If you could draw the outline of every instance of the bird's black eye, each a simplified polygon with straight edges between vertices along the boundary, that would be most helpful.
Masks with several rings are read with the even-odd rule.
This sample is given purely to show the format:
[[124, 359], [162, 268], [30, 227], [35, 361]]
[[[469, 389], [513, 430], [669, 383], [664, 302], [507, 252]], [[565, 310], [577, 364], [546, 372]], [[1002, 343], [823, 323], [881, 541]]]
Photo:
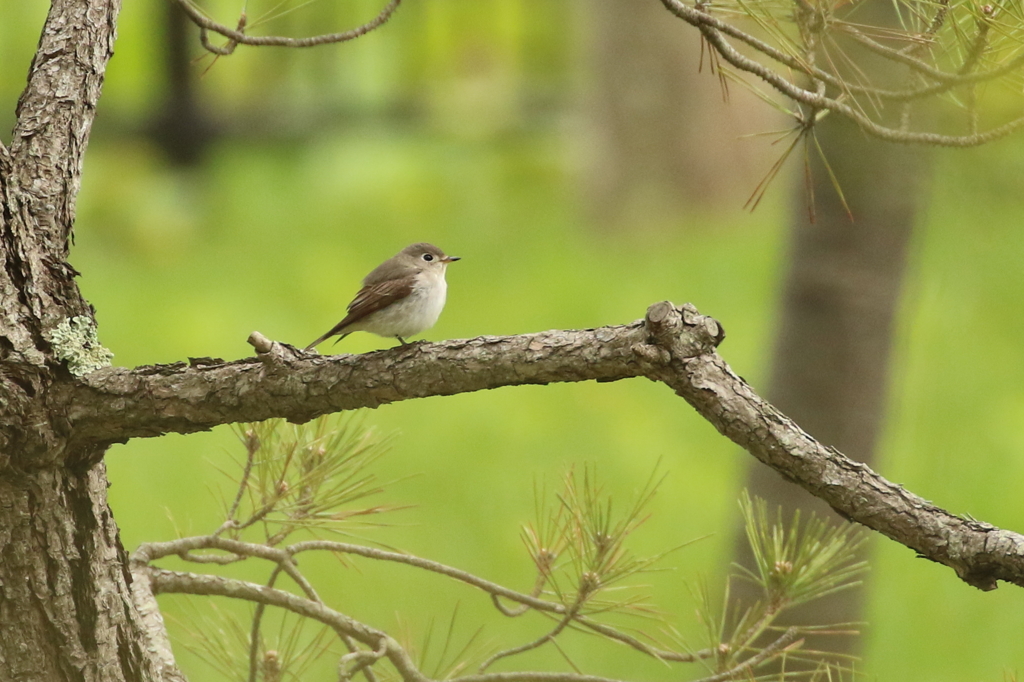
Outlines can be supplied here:
[[425, 253], [422, 257], [423, 260], [429, 262], [434, 260], [434, 256], [433, 255], [429, 253]]

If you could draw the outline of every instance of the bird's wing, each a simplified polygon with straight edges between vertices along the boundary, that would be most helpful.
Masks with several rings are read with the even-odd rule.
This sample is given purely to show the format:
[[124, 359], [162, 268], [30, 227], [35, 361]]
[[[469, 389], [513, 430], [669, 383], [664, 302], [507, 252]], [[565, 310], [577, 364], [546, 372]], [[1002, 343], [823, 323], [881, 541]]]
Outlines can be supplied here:
[[399, 300], [411, 294], [413, 290], [415, 280], [412, 276], [407, 278], [388, 280], [365, 286], [358, 292], [348, 307], [348, 314], [340, 325], [350, 324]]
[[336, 325], [329, 331], [308, 346], [307, 350], [312, 348], [331, 336], [344, 333], [344, 329], [350, 325], [383, 308], [407, 296], [412, 293], [415, 279], [410, 277], [396, 280], [388, 280], [365, 286], [358, 292], [348, 307], [348, 313], [343, 320]]

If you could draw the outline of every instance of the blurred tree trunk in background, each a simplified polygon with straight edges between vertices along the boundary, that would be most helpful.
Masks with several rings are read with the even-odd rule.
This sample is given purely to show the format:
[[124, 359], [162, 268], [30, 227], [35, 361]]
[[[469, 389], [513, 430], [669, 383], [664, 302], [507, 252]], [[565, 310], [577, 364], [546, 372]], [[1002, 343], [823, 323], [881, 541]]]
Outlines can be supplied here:
[[[817, 439], [864, 463], [872, 464], [885, 410], [889, 355], [906, 256], [926, 164], [924, 151], [867, 139], [856, 127], [833, 116], [819, 127], [819, 138], [856, 219], [851, 222], [820, 161], [812, 163], [816, 214], [814, 224], [809, 220], [807, 191], [802, 188], [793, 202], [794, 223], [768, 395], [768, 399]], [[781, 506], [787, 519], [796, 508], [841, 521], [824, 503], [756, 461], [749, 467], [747, 484], [751, 493], [767, 499], [772, 506]], [[793, 616], [806, 624], [861, 621], [864, 590], [856, 588], [811, 604]], [[833, 650], [854, 646], [854, 638], [831, 638], [815, 645]], [[751, 566], [749, 546], [742, 537], [737, 542], [738, 564]]]
[[179, 6], [164, 1], [163, 69], [166, 79], [162, 103], [149, 127], [149, 134], [171, 162], [180, 166], [195, 166], [201, 162], [216, 132], [199, 99], [196, 86], [198, 67], [193, 65], [190, 52], [198, 42], [193, 34], [198, 31]]
[[[817, 137], [853, 214], [852, 221], [817, 151], [810, 150], [812, 180], [798, 185], [792, 208], [793, 224], [767, 398], [815, 438], [855, 459], [872, 465], [885, 413], [889, 358], [910, 237], [930, 169], [929, 149], [878, 142], [841, 117], [829, 116], [816, 125]], [[755, 461], [748, 470], [749, 493], [766, 498], [772, 507], [781, 506], [786, 519], [797, 509], [845, 523], [822, 502]], [[793, 622], [818, 624], [862, 621], [865, 590], [861, 588], [836, 594], [792, 613]], [[877, 2], [859, 6], [858, 21], [894, 25], [889, 4]], [[812, 647], [854, 653], [858, 639], [831, 637], [812, 643]], [[893, 82], [902, 75], [885, 72], [858, 53], [857, 59], [878, 82]], [[749, 547], [742, 537], [737, 541], [737, 563], [752, 566]]]
[[653, 221], [670, 224], [683, 210], [742, 205], [770, 163], [768, 146], [738, 138], [742, 135], [776, 128], [776, 114], [735, 82], [729, 88], [729, 102], [723, 101], [723, 91], [717, 75], [711, 75], [707, 51], [701, 56], [700, 35], [669, 14], [658, 2], [650, 0], [592, 0], [581, 14], [585, 23], [587, 91], [584, 109], [589, 135], [583, 178], [586, 203], [591, 219], [604, 227]]

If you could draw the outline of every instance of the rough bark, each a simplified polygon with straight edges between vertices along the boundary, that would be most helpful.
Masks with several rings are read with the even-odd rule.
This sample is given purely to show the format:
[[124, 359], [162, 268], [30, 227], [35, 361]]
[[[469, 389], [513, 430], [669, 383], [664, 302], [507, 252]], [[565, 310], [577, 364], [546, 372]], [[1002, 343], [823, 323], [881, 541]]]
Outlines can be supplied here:
[[422, 342], [361, 355], [319, 356], [279, 345], [257, 357], [226, 363], [209, 361], [142, 367], [134, 369], [110, 368], [91, 373], [69, 391], [68, 415], [77, 437], [84, 442], [106, 444], [134, 437], [158, 436], [168, 432], [189, 433], [228, 423], [258, 421], [279, 416], [300, 423], [331, 412], [378, 406], [395, 401], [489, 389], [502, 386], [590, 380], [611, 381], [643, 374], [630, 347], [642, 340], [643, 326], [637, 324], [591, 330], [566, 330], [507, 337], [481, 337], [430, 344]]
[[69, 372], [53, 360], [45, 334], [63, 320], [78, 316], [92, 319], [92, 310], [79, 292], [67, 260], [83, 158], [107, 62], [112, 54], [119, 0], [53, 0], [17, 111], [17, 121], [9, 147], [0, 146], [0, 404], [4, 415], [0, 423], [0, 679], [39, 680], [136, 680], [148, 678], [148, 657], [140, 646], [140, 633], [131, 604], [126, 559], [107, 502], [103, 448], [94, 444], [73, 444], [59, 387], [69, 380]]
[[717, 322], [692, 308], [664, 302], [650, 307], [646, 320], [620, 326], [418, 344], [362, 355], [315, 356], [253, 335], [258, 357], [229, 363], [143, 367], [133, 370], [112, 368], [96, 371], [68, 389], [69, 414], [76, 436], [86, 443], [106, 444], [117, 438], [154, 436], [170, 431], [187, 433], [226, 423], [282, 416], [301, 422], [323, 414], [406, 400], [517, 385], [589, 380], [608, 381], [641, 376], [667, 384], [716, 428], [768, 466], [822, 500], [841, 516], [888, 536], [925, 557], [953, 568], [961, 579], [981, 589], [994, 589], [999, 579], [1024, 587], [1024, 536], [953, 515], [882, 478], [864, 464], [850, 460], [834, 448], [822, 445], [754, 392], [714, 350], [724, 336]]

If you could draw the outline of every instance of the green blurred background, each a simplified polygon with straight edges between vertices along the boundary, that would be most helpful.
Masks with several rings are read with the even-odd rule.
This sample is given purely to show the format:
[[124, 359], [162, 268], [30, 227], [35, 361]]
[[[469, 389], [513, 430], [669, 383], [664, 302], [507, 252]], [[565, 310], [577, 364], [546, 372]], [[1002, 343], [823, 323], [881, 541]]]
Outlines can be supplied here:
[[[737, 177], [735, 195], [667, 214], [633, 214], [614, 229], [598, 226], [581, 185], [588, 159], [586, 7], [571, 0], [428, 0], [403, 6], [384, 29], [354, 43], [303, 51], [241, 49], [231, 57], [193, 63], [206, 116], [219, 133], [200, 166], [184, 169], [170, 165], [148, 131], [160, 113], [166, 87], [162, 35], [167, 12], [162, 0], [128, 0], [86, 162], [72, 258], [85, 294], [96, 307], [101, 338], [123, 366], [183, 360], [187, 356], [245, 357], [250, 330], [301, 346], [337, 322], [365, 272], [409, 242], [427, 240], [464, 259], [449, 270], [449, 305], [428, 340], [631, 322], [656, 300], [689, 301], [723, 322], [730, 335], [720, 352], [756, 388], [767, 377], [791, 189], [783, 178], [754, 214], [740, 208], [754, 182]], [[692, 644], [700, 644], [687, 585], [706, 575], [717, 585], [729, 560], [745, 457], [661, 385], [635, 382], [518, 388], [391, 405], [365, 415], [366, 422], [398, 437], [377, 471], [383, 480], [399, 479], [381, 500], [410, 505], [372, 538], [521, 589], [532, 584], [531, 565], [519, 538], [520, 525], [532, 519], [534, 481], [554, 486], [569, 465], [594, 464], [607, 490], [625, 502], [659, 463], [668, 476], [633, 547], [649, 554], [707, 534], [712, 536], [666, 559], [667, 570], [645, 576], [652, 599]], [[1024, 530], [1024, 236], [1024, 141], [1018, 136], [978, 150], [939, 152], [927, 210], [917, 231], [900, 317], [880, 472], [942, 506], [1011, 529]], [[995, 680], [1024, 667], [1024, 591], [1012, 586], [982, 594], [901, 546], [876, 538], [862, 669], [874, 680]], [[125, 546], [214, 529], [227, 482], [217, 469], [240, 451], [229, 428], [206, 434], [134, 441], [109, 452], [110, 495]], [[404, 568], [360, 564], [358, 571], [327, 564], [310, 569], [323, 596], [340, 610], [381, 628], [423, 633], [431, 619], [446, 622], [458, 602], [462, 634], [485, 622], [484, 640], [514, 645], [545, 632], [547, 621], [501, 618], [481, 594]], [[0, 0], [0, 129], [11, 130], [15, 104], [48, 4], [42, 0]], [[565, 647], [591, 673], [644, 680], [677, 679], [681, 674], [619, 647], [576, 636]], [[372, 16], [379, 6], [366, 0], [336, 5], [322, 0], [269, 24], [272, 31], [291, 35], [341, 29]], [[390, 345], [377, 337], [356, 334], [337, 351], [362, 352]], [[211, 669], [182, 649], [178, 660], [194, 680], [211, 679]], [[742, 142], [753, 149], [758, 173], [773, 159], [766, 141]], [[563, 670], [561, 658], [548, 650], [523, 662]], [[161, 601], [172, 620], [192, 612], [179, 597]], [[678, 24], [679, 41], [694, 41], [692, 31]], [[228, 24], [239, 5], [220, 4]], [[306, 679], [333, 679], [329, 668]], [[716, 98], [713, 87], [692, 96]]]

